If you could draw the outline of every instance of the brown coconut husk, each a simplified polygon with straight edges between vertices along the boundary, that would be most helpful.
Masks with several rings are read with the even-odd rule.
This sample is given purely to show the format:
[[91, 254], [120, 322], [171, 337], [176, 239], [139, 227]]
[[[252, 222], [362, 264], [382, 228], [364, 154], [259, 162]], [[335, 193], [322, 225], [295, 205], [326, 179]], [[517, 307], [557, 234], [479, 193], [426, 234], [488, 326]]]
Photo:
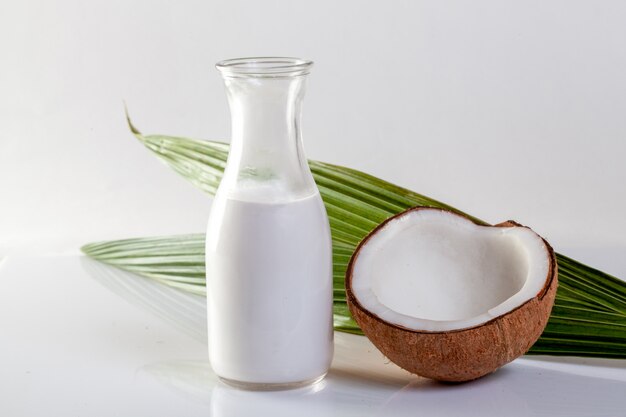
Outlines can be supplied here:
[[[365, 334], [379, 350], [393, 362], [408, 371], [421, 376], [441, 381], [460, 382], [476, 379], [492, 372], [527, 352], [540, 336], [548, 321], [554, 302], [558, 281], [558, 275], [556, 257], [550, 245], [543, 239], [548, 251], [550, 266], [544, 287], [536, 296], [515, 309], [486, 323], [474, 327], [452, 331], [430, 332], [406, 328], [383, 320], [363, 307], [353, 294], [351, 287], [353, 268], [363, 246], [367, 244], [368, 240], [390, 221], [411, 211], [422, 210], [440, 210], [426, 207], [415, 207], [386, 220], [366, 236], [356, 249], [347, 268], [346, 281], [347, 303], [354, 318]], [[525, 227], [513, 221], [508, 221], [490, 227]], [[459, 214], [451, 212], [453, 214], [472, 220]]]

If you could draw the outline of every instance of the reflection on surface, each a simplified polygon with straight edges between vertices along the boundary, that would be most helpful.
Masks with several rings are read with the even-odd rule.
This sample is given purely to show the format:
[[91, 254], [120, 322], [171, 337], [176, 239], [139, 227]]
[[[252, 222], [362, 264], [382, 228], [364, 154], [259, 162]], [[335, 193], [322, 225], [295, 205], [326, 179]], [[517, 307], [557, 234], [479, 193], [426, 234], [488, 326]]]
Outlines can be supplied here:
[[149, 374], [177, 394], [194, 401], [203, 403], [210, 407], [212, 416], [321, 416], [334, 415], [338, 412], [343, 416], [362, 416], [373, 415], [371, 411], [380, 407], [394, 393], [403, 387], [401, 386], [393, 387], [360, 381], [356, 377], [333, 371], [322, 381], [312, 386], [287, 391], [244, 391], [229, 386], [219, 381], [206, 362], [179, 361], [153, 364], [143, 367], [140, 372]]
[[322, 381], [314, 386], [290, 391], [276, 392], [254, 392], [238, 390], [220, 383], [214, 388], [212, 393], [211, 416], [216, 417], [251, 416], [270, 416], [274, 417], [291, 416], [326, 416], [335, 414], [337, 410], [334, 406], [331, 395], [326, 383]]
[[173, 391], [189, 399], [207, 404], [213, 417], [256, 416], [365, 416], [398, 417], [419, 415], [430, 416], [540, 416], [565, 417], [590, 416], [597, 417], [626, 415], [624, 408], [626, 384], [600, 378], [576, 377], [562, 372], [532, 368], [513, 364], [492, 375], [470, 383], [460, 384], [442, 384], [419, 378], [403, 386], [395, 387], [390, 384], [378, 384], [371, 380], [366, 384], [370, 376], [367, 369], [362, 371], [363, 381], [359, 377], [359, 370], [355, 369], [348, 375], [333, 370], [324, 381], [312, 387], [288, 391], [260, 392], [239, 390], [218, 382], [207, 363], [193, 362], [172, 362], [156, 364], [145, 367], [141, 371], [151, 374]]
[[[335, 333], [335, 354], [330, 372], [325, 380], [315, 386], [291, 391], [255, 392], [237, 390], [219, 382], [208, 363], [197, 361], [172, 361], [155, 363], [141, 368], [140, 372], [153, 378], [177, 395], [207, 405], [213, 417], [238, 416], [372, 416], [395, 417], [422, 415], [427, 416], [530, 416], [626, 416], [626, 383], [618, 378], [609, 379], [593, 377], [593, 368], [588, 366], [588, 376], [573, 368], [570, 372], [561, 372], [569, 369], [565, 359], [558, 359], [542, 366], [541, 358], [533, 357], [516, 361], [493, 374], [479, 380], [463, 384], [441, 384], [411, 375], [390, 363], [363, 337], [339, 333]], [[85, 258], [82, 263], [90, 275], [114, 292], [143, 309], [148, 310], [190, 335], [206, 343], [206, 306], [203, 297], [189, 294]], [[623, 372], [625, 362], [601, 361], [602, 365], [616, 364], [615, 372]]]
[[195, 339], [204, 343], [207, 341], [207, 313], [205, 297], [184, 292], [149, 279], [102, 263], [86, 257], [81, 257], [81, 264], [90, 276], [110, 290], [143, 310], [147, 311], [164, 320]]

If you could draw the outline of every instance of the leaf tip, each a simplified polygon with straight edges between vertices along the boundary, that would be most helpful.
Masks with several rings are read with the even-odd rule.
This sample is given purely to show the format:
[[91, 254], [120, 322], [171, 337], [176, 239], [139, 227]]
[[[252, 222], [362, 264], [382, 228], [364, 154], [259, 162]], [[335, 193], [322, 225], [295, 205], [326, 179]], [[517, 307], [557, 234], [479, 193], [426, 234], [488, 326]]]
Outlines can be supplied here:
[[134, 135], [141, 135], [141, 133], [133, 124], [130, 118], [126, 102], [124, 100], [124, 107], [126, 120], [129, 128]]

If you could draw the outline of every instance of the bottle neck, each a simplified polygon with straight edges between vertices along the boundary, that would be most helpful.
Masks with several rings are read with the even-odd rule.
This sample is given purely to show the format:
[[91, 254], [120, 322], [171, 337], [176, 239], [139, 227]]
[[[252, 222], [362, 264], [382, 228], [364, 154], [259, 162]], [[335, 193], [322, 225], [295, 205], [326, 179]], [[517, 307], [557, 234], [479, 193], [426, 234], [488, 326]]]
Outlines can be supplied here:
[[226, 78], [225, 82], [231, 114], [231, 153], [243, 159], [244, 164], [260, 168], [266, 165], [270, 165], [277, 169], [275, 157], [279, 156], [281, 160], [300, 157], [301, 138], [300, 125], [302, 99], [304, 94], [305, 76], [291, 77], [262, 79], [256, 78]]
[[255, 199], [262, 193], [271, 199], [275, 197], [280, 200], [297, 198], [312, 194], [316, 189], [303, 150], [300, 126], [301, 120], [301, 105], [305, 90], [306, 74], [302, 75], [273, 77], [224, 77], [231, 114], [231, 149], [224, 178], [224, 182], [239, 195], [243, 193]]

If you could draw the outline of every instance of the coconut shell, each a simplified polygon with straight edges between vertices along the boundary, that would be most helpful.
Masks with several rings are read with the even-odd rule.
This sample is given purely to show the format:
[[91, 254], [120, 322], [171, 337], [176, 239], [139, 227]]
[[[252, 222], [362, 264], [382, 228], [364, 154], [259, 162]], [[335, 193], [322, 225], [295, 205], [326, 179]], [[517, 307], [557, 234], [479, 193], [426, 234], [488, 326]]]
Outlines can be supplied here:
[[[407, 212], [403, 212], [387, 220], [371, 232], [359, 245], [353, 255], [347, 268], [346, 281], [347, 303], [354, 318], [365, 334], [378, 349], [395, 364], [412, 373], [439, 381], [460, 382], [476, 379], [492, 372], [527, 352], [540, 336], [548, 321], [554, 302], [558, 281], [557, 264], [554, 252], [550, 245], [544, 240], [549, 256], [549, 272], [542, 290], [534, 297], [515, 309], [490, 321], [474, 327], [452, 331], [430, 332], [410, 329], [383, 320], [364, 308], [355, 297], [351, 289], [353, 268], [361, 249], [374, 234], [388, 222]], [[513, 221], [508, 221], [491, 227], [525, 227]], [[416, 207], [406, 211], [429, 209], [424, 207]]]

